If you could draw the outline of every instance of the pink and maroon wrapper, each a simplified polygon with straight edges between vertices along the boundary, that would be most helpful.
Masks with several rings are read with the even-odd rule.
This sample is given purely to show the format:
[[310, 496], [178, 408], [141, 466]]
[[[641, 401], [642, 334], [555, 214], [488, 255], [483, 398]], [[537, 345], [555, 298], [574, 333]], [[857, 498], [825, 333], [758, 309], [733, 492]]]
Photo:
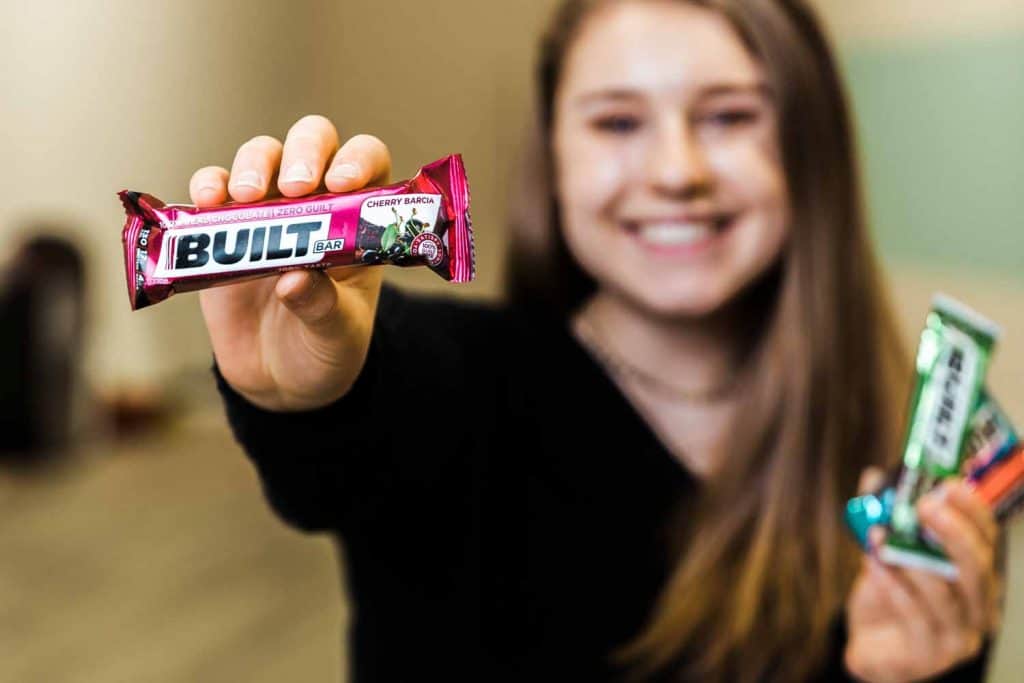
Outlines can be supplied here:
[[126, 190], [119, 193], [127, 215], [122, 235], [128, 290], [133, 311], [162, 301], [175, 293], [191, 291], [300, 268], [330, 268], [353, 265], [426, 266], [449, 282], [472, 281], [475, 271], [469, 188], [461, 155], [452, 155], [422, 167], [412, 179], [386, 186], [347, 193], [327, 193], [298, 198], [278, 198], [250, 204], [233, 203], [202, 209], [189, 205], [168, 205], [148, 194]]

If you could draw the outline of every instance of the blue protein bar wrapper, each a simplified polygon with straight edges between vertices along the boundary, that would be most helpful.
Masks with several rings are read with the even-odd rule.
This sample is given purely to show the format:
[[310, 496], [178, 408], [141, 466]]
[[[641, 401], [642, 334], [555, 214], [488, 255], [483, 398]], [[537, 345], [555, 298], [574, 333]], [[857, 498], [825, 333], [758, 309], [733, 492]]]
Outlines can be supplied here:
[[973, 481], [980, 481], [990, 471], [1010, 454], [1019, 442], [1019, 436], [1009, 418], [987, 391], [983, 389], [979, 404], [971, 418], [970, 433], [966, 441], [961, 473]]
[[878, 491], [850, 499], [846, 505], [845, 520], [850, 532], [865, 551], [869, 550], [868, 534], [871, 527], [876, 525], [889, 526], [895, 494], [895, 476], [891, 476], [889, 484]]

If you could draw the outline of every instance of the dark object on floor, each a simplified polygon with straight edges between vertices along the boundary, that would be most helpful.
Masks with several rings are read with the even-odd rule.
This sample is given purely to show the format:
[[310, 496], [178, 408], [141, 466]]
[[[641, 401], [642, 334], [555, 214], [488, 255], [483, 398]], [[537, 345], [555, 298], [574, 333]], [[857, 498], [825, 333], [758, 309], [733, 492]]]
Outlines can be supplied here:
[[38, 237], [27, 242], [18, 253], [7, 270], [0, 272], [0, 456], [6, 460], [39, 461], [62, 451], [69, 443], [74, 388], [77, 382], [84, 313], [84, 264], [78, 249], [68, 241], [54, 237]]

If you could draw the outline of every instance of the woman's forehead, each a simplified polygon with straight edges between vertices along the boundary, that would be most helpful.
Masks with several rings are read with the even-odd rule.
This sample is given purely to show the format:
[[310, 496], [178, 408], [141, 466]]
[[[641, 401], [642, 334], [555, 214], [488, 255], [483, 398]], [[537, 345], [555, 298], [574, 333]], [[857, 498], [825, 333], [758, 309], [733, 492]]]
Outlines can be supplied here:
[[683, 2], [663, 0], [644, 1], [615, 3], [598, 10], [586, 20], [569, 50], [562, 79], [562, 88], [577, 95], [600, 91], [694, 94], [722, 86], [754, 87], [761, 82], [761, 69], [726, 19], [716, 12]]

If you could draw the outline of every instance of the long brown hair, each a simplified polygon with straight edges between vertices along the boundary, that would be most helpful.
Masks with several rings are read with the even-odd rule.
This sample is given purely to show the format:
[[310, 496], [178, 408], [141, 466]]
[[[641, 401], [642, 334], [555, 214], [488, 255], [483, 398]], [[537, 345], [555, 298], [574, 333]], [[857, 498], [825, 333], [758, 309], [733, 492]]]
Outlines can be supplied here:
[[[865, 222], [848, 106], [831, 51], [812, 11], [800, 0], [678, 0], [721, 13], [765, 70], [778, 109], [780, 145], [791, 210], [791, 236], [771, 287], [767, 316], [747, 365], [750, 381], [721, 473], [703, 486], [685, 529], [686, 540], [645, 628], [615, 655], [640, 677], [673, 669], [681, 680], [802, 680], [816, 670], [826, 653], [830, 628], [850, 588], [857, 564], [857, 552], [841, 528], [841, 509], [866, 465], [892, 463], [900, 433], [909, 366], [887, 304]], [[597, 288], [593, 279], [572, 259], [562, 234], [552, 175], [551, 138], [555, 97], [567, 50], [592, 11], [615, 0], [566, 0], [543, 39], [539, 69], [539, 135], [528, 159], [522, 201], [513, 201], [512, 237], [507, 266], [507, 296], [565, 319]]]

